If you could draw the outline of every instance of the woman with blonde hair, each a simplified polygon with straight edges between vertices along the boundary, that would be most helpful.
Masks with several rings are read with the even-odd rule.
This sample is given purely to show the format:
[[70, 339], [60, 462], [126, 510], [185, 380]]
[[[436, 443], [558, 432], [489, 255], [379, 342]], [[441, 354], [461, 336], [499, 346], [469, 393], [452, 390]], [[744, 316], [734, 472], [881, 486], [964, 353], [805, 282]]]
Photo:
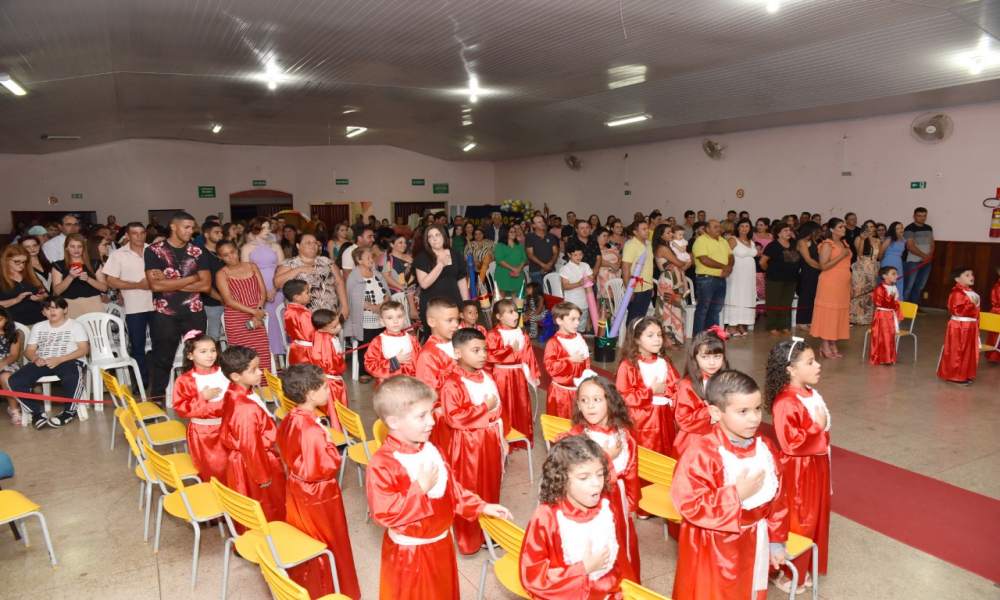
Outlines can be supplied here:
[[87, 241], [81, 234], [71, 234], [66, 236], [64, 243], [64, 259], [53, 263], [52, 268], [52, 286], [53, 294], [61, 296], [67, 300], [68, 306], [67, 317], [74, 319], [89, 313], [101, 313], [105, 312], [101, 297], [108, 289], [107, 281], [102, 269], [102, 263], [99, 257], [91, 257], [87, 247]]

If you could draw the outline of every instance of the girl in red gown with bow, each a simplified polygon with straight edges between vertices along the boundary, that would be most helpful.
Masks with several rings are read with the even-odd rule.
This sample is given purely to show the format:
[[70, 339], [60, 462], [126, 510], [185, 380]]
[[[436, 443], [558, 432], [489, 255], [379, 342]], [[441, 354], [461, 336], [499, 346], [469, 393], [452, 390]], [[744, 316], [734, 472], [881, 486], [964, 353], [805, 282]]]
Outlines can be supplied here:
[[980, 298], [972, 289], [975, 281], [973, 270], [966, 267], [960, 267], [952, 270], [951, 275], [956, 284], [949, 295], [948, 306], [951, 317], [948, 323], [943, 350], [937, 372], [938, 377], [960, 385], [970, 385], [976, 376], [980, 351], [979, 326]]
[[[820, 380], [820, 366], [812, 349], [798, 337], [774, 346], [767, 360], [765, 395], [765, 408], [773, 414], [774, 427], [780, 448], [786, 483], [788, 507], [790, 515], [790, 531], [809, 538], [816, 543], [819, 554], [819, 573], [827, 574], [831, 501], [830, 452], [830, 414], [822, 397], [813, 387]], [[814, 586], [808, 574], [811, 567], [811, 555], [805, 553], [794, 561], [799, 575], [797, 585]], [[790, 590], [790, 569], [784, 568], [784, 574], [779, 574], [775, 584], [786, 593]]]
[[898, 270], [892, 266], [886, 266], [879, 269], [879, 275], [882, 281], [872, 292], [872, 297], [875, 310], [871, 327], [871, 347], [869, 362], [873, 365], [891, 365], [897, 361], [896, 341], [899, 330], [899, 323], [902, 319], [898, 289], [895, 284], [898, 279]]
[[379, 311], [384, 330], [370, 344], [364, 358], [366, 371], [376, 379], [375, 388], [391, 375], [404, 375], [415, 376], [417, 360], [420, 352], [420, 347], [416, 339], [405, 331], [405, 314], [403, 304], [390, 300], [384, 303]]
[[284, 284], [282, 292], [287, 301], [284, 317], [285, 332], [291, 342], [288, 351], [288, 365], [303, 363], [308, 363], [312, 339], [315, 329], [312, 324], [310, 311], [307, 305], [312, 301], [308, 283], [300, 280], [292, 279]]
[[580, 308], [571, 302], [561, 302], [552, 308], [551, 314], [558, 327], [558, 332], [546, 342], [543, 360], [544, 368], [552, 380], [547, 392], [546, 409], [547, 414], [567, 419], [571, 417], [577, 386], [576, 379], [580, 378], [586, 370], [590, 370], [589, 349], [582, 335], [578, 333], [582, 312]]
[[686, 365], [686, 375], [677, 383], [675, 395], [675, 419], [677, 427], [677, 433], [670, 455], [677, 460], [696, 438], [711, 432], [714, 424], [709, 413], [705, 387], [709, 379], [718, 372], [729, 369], [725, 345], [726, 334], [719, 325], [713, 327], [694, 336], [688, 347]]
[[625, 526], [620, 511], [614, 508], [616, 502], [607, 456], [600, 446], [587, 436], [567, 436], [553, 445], [544, 464], [539, 496], [540, 503], [527, 526], [520, 556], [520, 582], [530, 598], [550, 600], [603, 600], [607, 598], [621, 599], [620, 586], [622, 579], [635, 580], [625, 549]]
[[229, 386], [229, 381], [217, 365], [218, 351], [217, 342], [201, 331], [193, 330], [184, 335], [184, 373], [176, 379], [173, 390], [173, 410], [181, 417], [189, 420], [186, 437], [190, 455], [202, 481], [207, 483], [214, 476], [221, 482], [226, 480], [226, 470], [229, 451], [223, 446], [220, 438], [224, 396]]
[[517, 327], [520, 316], [514, 302], [508, 299], [498, 301], [493, 309], [493, 319], [497, 324], [486, 336], [488, 355], [488, 367], [499, 390], [502, 409], [505, 436], [513, 429], [524, 434], [528, 440], [533, 440], [533, 418], [530, 392], [528, 386], [536, 388], [540, 382], [540, 371], [530, 339], [523, 329]]
[[[315, 330], [312, 339], [312, 345], [309, 349], [308, 363], [319, 366], [324, 372], [330, 392], [331, 401], [338, 402], [345, 407], [349, 407], [347, 394], [343, 379], [343, 374], [346, 370], [346, 363], [338, 336], [342, 328], [339, 316], [327, 309], [319, 309], [312, 313], [311, 323]], [[332, 428], [343, 432], [335, 407], [329, 403], [319, 408], [320, 413], [326, 414]]]
[[343, 459], [328, 432], [316, 419], [316, 409], [322, 410], [332, 400], [326, 374], [317, 365], [297, 364], [289, 367], [281, 377], [283, 393], [297, 405], [278, 425], [276, 443], [289, 473], [286, 499], [287, 523], [325, 543], [334, 556], [339, 590], [335, 590], [328, 557], [320, 556], [288, 570], [292, 579], [305, 587], [313, 599], [337, 592], [356, 600], [361, 596], [349, 535], [349, 529], [337, 476]]
[[635, 433], [638, 445], [667, 456], [672, 447], [675, 435], [674, 412], [671, 397], [680, 375], [665, 353], [662, 324], [658, 319], [651, 317], [641, 317], [629, 325], [622, 347], [622, 358], [617, 371], [617, 386], [628, 408], [631, 419], [635, 426]]

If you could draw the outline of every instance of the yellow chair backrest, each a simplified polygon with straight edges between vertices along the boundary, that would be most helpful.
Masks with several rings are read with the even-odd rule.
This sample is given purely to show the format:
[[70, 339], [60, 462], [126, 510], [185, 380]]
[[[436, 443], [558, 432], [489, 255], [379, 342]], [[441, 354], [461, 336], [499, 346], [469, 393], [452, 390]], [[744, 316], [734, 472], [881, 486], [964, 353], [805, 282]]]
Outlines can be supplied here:
[[918, 305], [914, 303], [908, 302], [900, 302], [900, 306], [902, 315], [904, 319], [915, 319], [917, 315]]
[[388, 437], [389, 431], [386, 425], [379, 418], [373, 425], [373, 436], [376, 442], [381, 446], [384, 442], [387, 437]]
[[553, 443], [558, 435], [573, 428], [570, 420], [546, 414], [541, 414], [540, 419], [543, 432], [543, 437], [546, 442]]
[[663, 485], [669, 487], [672, 483], [676, 460], [646, 448], [638, 446], [638, 475], [640, 479], [656, 484]]
[[479, 515], [479, 522], [483, 530], [489, 534], [490, 538], [500, 546], [505, 551], [516, 556], [520, 554], [525, 532], [514, 524], [509, 521], [485, 515]]
[[348, 435], [362, 442], [367, 441], [366, 434], [360, 416], [338, 402], [334, 401], [334, 405], [341, 424]]
[[261, 544], [257, 544], [256, 549], [259, 566], [270, 589], [276, 600], [310, 600], [307, 590], [296, 583], [278, 568], [269, 549]]
[[169, 461], [143, 441], [144, 448], [148, 461], [159, 480], [168, 486], [182, 492], [184, 489], [184, 483], [180, 477], [175, 464]]
[[122, 395], [121, 386], [117, 378], [101, 368], [100, 372], [106, 389], [113, 397], [121, 399]]
[[980, 320], [979, 329], [983, 331], [994, 333], [1000, 333], [1000, 314], [995, 314], [987, 312], [980, 312]]
[[141, 460], [145, 459], [138, 444], [139, 436], [138, 430], [130, 413], [126, 412], [121, 412], [118, 417], [120, 424], [134, 456]]
[[654, 592], [638, 584], [626, 579], [621, 581], [621, 587], [623, 600], [670, 600], [669, 598], [660, 594]]
[[279, 405], [288, 413], [298, 406], [285, 396], [281, 388], [274, 388], [270, 388], [272, 393], [276, 398]]
[[248, 529], [261, 532], [265, 536], [270, 536], [270, 529], [259, 502], [238, 493], [220, 483], [217, 478], [211, 477], [211, 483], [219, 504], [223, 510], [230, 518]]
[[263, 370], [263, 371], [267, 385], [272, 391], [276, 391], [281, 392], [283, 389], [282, 383], [280, 379], [268, 370]]
[[141, 421], [142, 417], [140, 413], [136, 402], [127, 388], [121, 386], [122, 398], [124, 399], [126, 407], [135, 419]]

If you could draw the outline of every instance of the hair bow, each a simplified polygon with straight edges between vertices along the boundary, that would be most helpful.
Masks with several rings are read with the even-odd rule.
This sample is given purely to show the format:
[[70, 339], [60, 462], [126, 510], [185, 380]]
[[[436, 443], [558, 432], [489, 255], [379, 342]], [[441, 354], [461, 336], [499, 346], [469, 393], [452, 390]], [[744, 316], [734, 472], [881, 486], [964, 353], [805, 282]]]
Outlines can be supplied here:
[[579, 387], [582, 383], [588, 379], [600, 376], [594, 370], [586, 369], [579, 378], [574, 378], [573, 382], [576, 387]]
[[797, 343], [803, 342], [804, 344], [804, 339], [799, 337], [793, 336], [789, 350], [788, 356], [785, 362], [791, 363], [791, 356], [794, 349]]
[[189, 330], [182, 338], [182, 342], [187, 342], [194, 338], [203, 333], [202, 331], [198, 330]]
[[718, 338], [724, 342], [727, 341], [728, 334], [722, 327], [718, 325], [714, 325], [705, 331], [714, 332]]

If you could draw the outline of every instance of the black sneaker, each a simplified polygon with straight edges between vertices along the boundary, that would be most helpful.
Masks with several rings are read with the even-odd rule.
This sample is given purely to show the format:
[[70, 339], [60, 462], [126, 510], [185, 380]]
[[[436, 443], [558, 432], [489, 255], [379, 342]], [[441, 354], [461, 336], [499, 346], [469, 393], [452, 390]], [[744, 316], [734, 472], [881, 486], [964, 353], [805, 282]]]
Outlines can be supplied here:
[[954, 384], [964, 386], [968, 386], [972, 384], [971, 380], [958, 381], [954, 380], [945, 380], [948, 382]]
[[32, 417], [32, 425], [37, 431], [48, 426], [51, 426], [51, 423], [47, 417], [43, 415], [37, 415]]
[[50, 426], [54, 428], [58, 428], [70, 423], [77, 417], [74, 413], [63, 412], [55, 417], [49, 419]]

